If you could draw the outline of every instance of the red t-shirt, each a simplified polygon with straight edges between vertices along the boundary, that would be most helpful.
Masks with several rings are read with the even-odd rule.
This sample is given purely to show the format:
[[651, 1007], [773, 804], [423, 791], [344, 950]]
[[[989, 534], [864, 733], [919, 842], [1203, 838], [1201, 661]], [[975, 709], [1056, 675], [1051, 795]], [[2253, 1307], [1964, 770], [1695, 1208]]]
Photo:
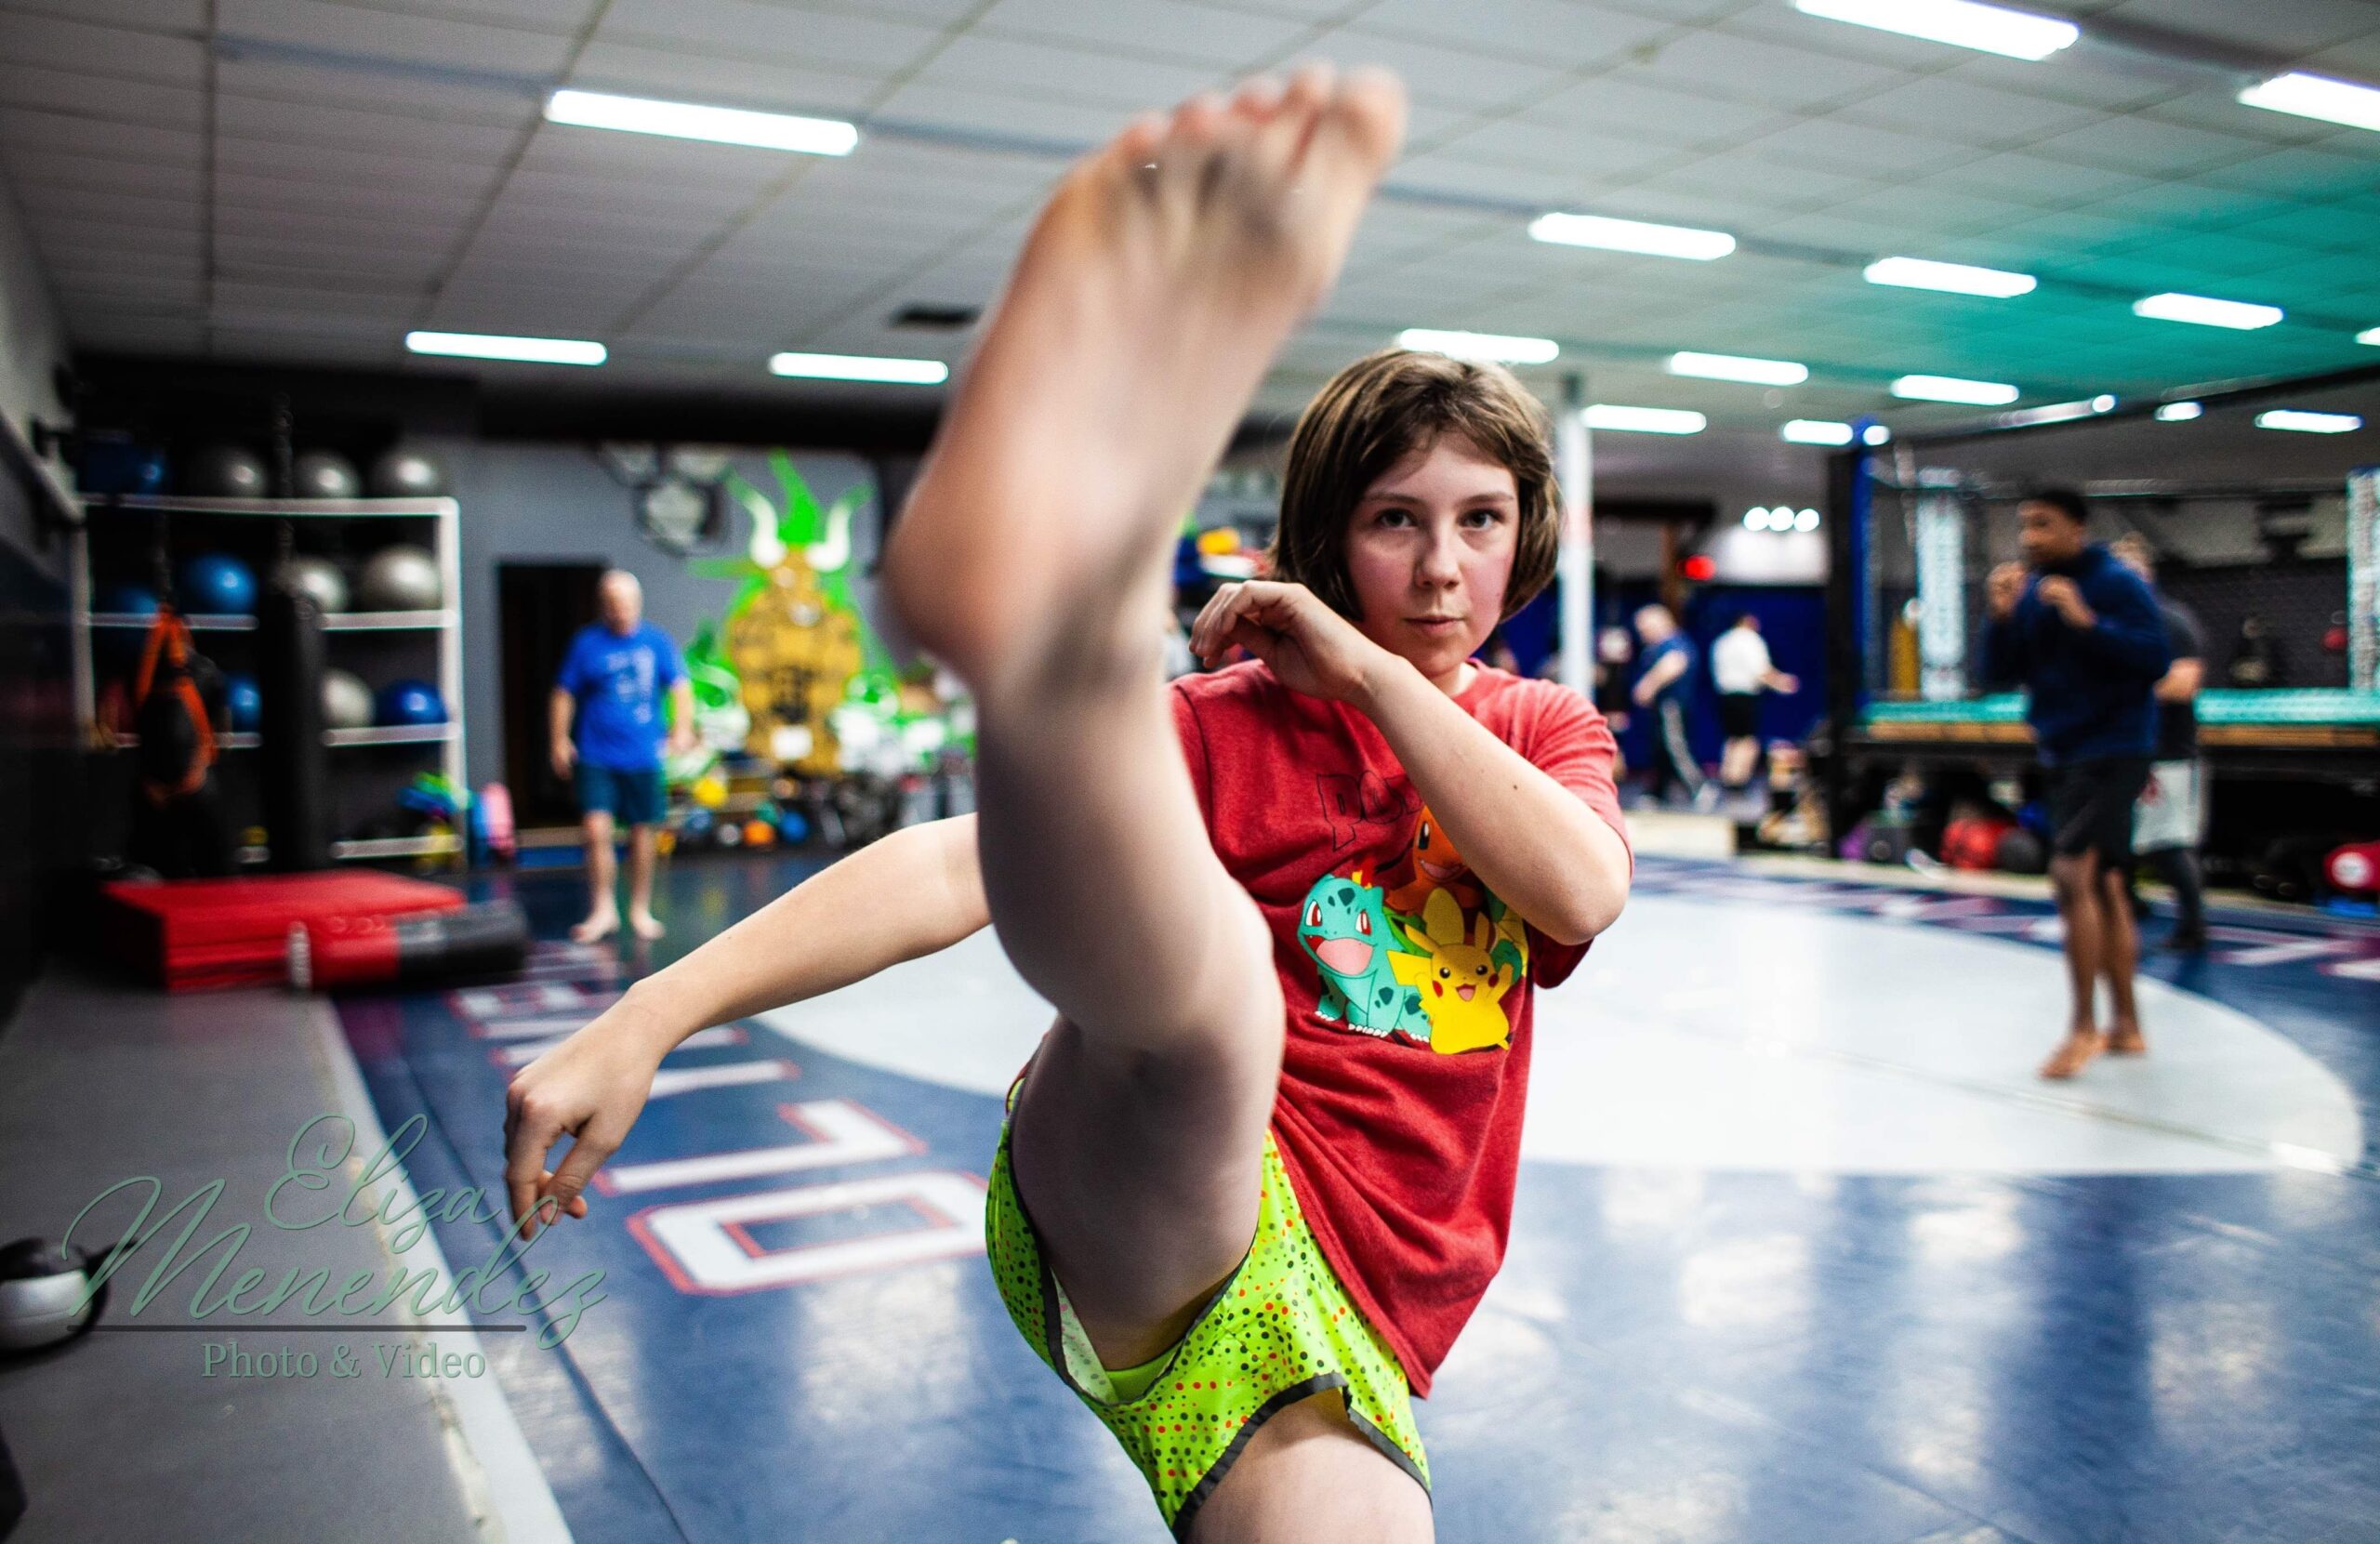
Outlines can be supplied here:
[[[1173, 681], [1176, 724], [1215, 851], [1267, 917], [1289, 1015], [1287, 1048], [1271, 1128], [1316, 1241], [1363, 1310], [1397, 1353], [1417, 1394], [1427, 1394], [1432, 1376], [1499, 1269], [1508, 1238], [1529, 1060], [1532, 985], [1558, 985], [1586, 951], [1548, 941], [1504, 907], [1461, 862], [1376, 726], [1355, 708], [1289, 691], [1259, 662]], [[1611, 775], [1615, 742], [1601, 714], [1570, 689], [1478, 666], [1458, 706], [1583, 800], [1626, 838]]]

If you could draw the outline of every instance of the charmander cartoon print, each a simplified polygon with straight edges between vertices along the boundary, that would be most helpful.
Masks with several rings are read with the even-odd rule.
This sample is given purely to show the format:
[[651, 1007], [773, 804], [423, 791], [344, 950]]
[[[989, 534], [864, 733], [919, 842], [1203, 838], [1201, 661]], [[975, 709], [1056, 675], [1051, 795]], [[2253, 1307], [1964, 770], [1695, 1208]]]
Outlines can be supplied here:
[[1364, 881], [1360, 867], [1348, 877], [1326, 876], [1315, 883], [1302, 902], [1298, 931], [1299, 942], [1319, 969], [1321, 987], [1316, 1010], [1320, 1016], [1360, 1033], [1382, 1037], [1395, 1033], [1427, 1044], [1433, 1034], [1418, 985], [1403, 983], [1390, 962], [1393, 952], [1405, 946], [1393, 930], [1379, 890]]
[[1420, 928], [1398, 921], [1398, 931], [1418, 954], [1394, 954], [1388, 958], [1398, 980], [1418, 988], [1430, 1025], [1431, 1049], [1445, 1055], [1485, 1048], [1509, 1048], [1511, 1029], [1500, 1002], [1519, 977], [1517, 968], [1498, 958], [1500, 944], [1511, 941], [1508, 934], [1500, 938], [1500, 923], [1483, 910], [1466, 924], [1465, 914], [1448, 889], [1429, 893]]
[[1427, 807], [1422, 807], [1408, 852], [1382, 876], [1386, 904], [1394, 913], [1421, 917], [1430, 891], [1441, 888], [1450, 891], [1459, 904], [1469, 910], [1481, 906], [1485, 892]]

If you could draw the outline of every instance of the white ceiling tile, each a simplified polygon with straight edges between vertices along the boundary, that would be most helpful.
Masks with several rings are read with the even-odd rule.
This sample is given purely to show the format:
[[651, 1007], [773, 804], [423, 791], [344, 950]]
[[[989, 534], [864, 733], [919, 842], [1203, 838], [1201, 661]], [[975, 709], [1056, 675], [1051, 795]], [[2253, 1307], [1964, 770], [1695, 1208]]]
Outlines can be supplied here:
[[1051, 92], [981, 88], [930, 75], [906, 83], [883, 101], [876, 115], [889, 122], [941, 126], [962, 136], [972, 133], [992, 139], [1022, 138], [1087, 150], [1108, 140], [1124, 127], [1137, 109], [1114, 101], [1088, 102]]
[[157, 164], [137, 158], [81, 154], [0, 139], [0, 165], [5, 165], [9, 181], [20, 191], [39, 187], [81, 191], [102, 196], [111, 192], [177, 199], [198, 197], [200, 172], [195, 165]]
[[2131, 0], [2107, 12], [2112, 18], [2179, 30], [2261, 50], [2301, 52], [2331, 46], [2380, 30], [2373, 7], [2364, 0], [2256, 0], [2246, 8], [2235, 0]]
[[524, 127], [536, 119], [541, 94], [527, 79], [516, 82], [427, 69], [398, 68], [386, 71], [348, 68], [335, 64], [258, 56], [218, 58], [216, 66], [218, 89], [225, 95], [399, 113], [411, 118], [433, 118]]
[[1092, 50], [1052, 46], [967, 34], [949, 44], [919, 74], [920, 81], [940, 81], [974, 90], [1020, 95], [1044, 95], [1064, 102], [1109, 105], [1122, 110], [1114, 125], [1118, 129], [1133, 111], [1170, 106], [1197, 93], [1231, 84], [1228, 72], [1203, 65], [1157, 62]]
[[340, 179], [300, 181], [277, 169], [261, 171], [219, 166], [214, 182], [218, 211], [248, 211], [282, 214], [293, 218], [319, 216], [371, 226], [451, 226], [473, 217], [484, 201], [484, 188], [469, 181], [450, 186], [393, 184]]
[[1299, 58], [1329, 59], [1345, 66], [1380, 65], [1399, 73], [1414, 99], [1454, 105], [1488, 115], [1524, 105], [1547, 94], [1564, 78], [1561, 71], [1547, 64], [1497, 57], [1355, 28], [1345, 28], [1302, 50]]
[[391, 61], [439, 65], [477, 72], [550, 75], [560, 73], [568, 58], [572, 41], [562, 33], [464, 22], [443, 17], [417, 16], [316, 0], [215, 0], [215, 28], [226, 36], [344, 51]]
[[1091, 47], [1178, 60], [1229, 73], [1268, 63], [1309, 35], [1310, 28], [1297, 20], [1179, 0], [1136, 0], [1127, 7], [1109, 0], [998, 0], [970, 29], [977, 35], [1064, 46]]
[[1560, 133], [1537, 121], [1507, 117], [1448, 139], [1435, 148], [1451, 155], [1554, 174], [1565, 186], [1577, 182], [1581, 173], [1610, 179], [1632, 178], [1673, 164], [1690, 154], [1672, 143], [1581, 129]]
[[602, 0], [370, 0], [375, 8], [560, 33], [575, 33], [602, 8]]
[[0, 8], [8, 11], [169, 34], [194, 35], [204, 31], [205, 23], [205, 0], [5, 0]]
[[1950, 187], [1967, 189], [2045, 207], [2074, 205], [2127, 191], [2136, 191], [2155, 185], [2151, 179], [2131, 173], [2062, 161], [2035, 153], [2009, 152], [1988, 156], [1942, 170], [1932, 178]]
[[2197, 179], [2217, 185], [2309, 202], [2325, 202], [2354, 194], [2366, 194], [2380, 185], [2380, 137], [2363, 136], [2375, 143], [2371, 150], [2357, 142], [2358, 154], [2343, 154], [2329, 149], [2300, 148], [2281, 151], [2203, 171]]
[[722, 52], [698, 53], [598, 39], [580, 55], [569, 78], [579, 88], [813, 115], [853, 116], [874, 105], [889, 78], [884, 73], [837, 71], [820, 66]]
[[244, 174], [279, 180], [416, 189], [456, 194], [484, 191], [494, 185], [498, 172], [491, 166], [416, 156], [394, 142], [377, 152], [224, 135], [219, 139], [216, 154], [218, 173]]
[[2268, 146], [2252, 139], [2151, 121], [2142, 117], [2109, 117], [2041, 140], [2030, 147], [2030, 153], [2058, 160], [2069, 159], [2151, 177], [2184, 176], [2236, 163], [2267, 151]]
[[51, 113], [73, 120], [123, 123], [195, 134], [204, 125], [203, 94], [193, 89], [41, 68], [12, 65], [0, 73], [0, 108]]
[[1382, 0], [1361, 12], [1360, 24], [1364, 31], [1408, 37], [1468, 52], [1501, 55], [1567, 70], [1611, 59], [1669, 34], [1673, 24], [1595, 5], [1571, 3], [1567, 0], [1502, 0], [1486, 7], [1474, 0]]
[[1721, 140], [1733, 143], [1753, 134], [1784, 125], [1779, 109], [1739, 99], [1728, 90], [1688, 90], [1656, 82], [1637, 72], [1622, 75], [1603, 76], [1565, 88], [1522, 111], [1519, 117], [1560, 130], [1572, 126], [1620, 131], [1691, 148]]
[[667, 50], [680, 46], [751, 58], [785, 66], [837, 73], [879, 73], [910, 68], [940, 39], [938, 28], [855, 13], [797, 9], [761, 0], [612, 0], [595, 34], [599, 40]]
[[29, 66], [196, 89], [203, 84], [205, 53], [196, 38], [19, 12], [0, 11], [0, 57], [8, 59], [11, 72]]
[[1905, 71], [1822, 51], [1822, 42], [1809, 48], [1789, 47], [1711, 31], [1691, 33], [1663, 46], [1649, 63], [1633, 64], [1618, 73], [1623, 80], [1644, 80], [1686, 90], [1711, 92], [1717, 86], [1742, 100], [1802, 111], [1882, 93], [1914, 78]]
[[1843, 121], [1957, 141], [1974, 147], [2019, 144], [2082, 126], [2104, 115], [2100, 109], [2055, 102], [1937, 74], [1864, 97], [1836, 112]]
[[1765, 163], [1813, 167], [1847, 176], [1875, 178], [1904, 178], [1979, 158], [1977, 147], [1947, 139], [1857, 125], [1837, 118], [1809, 119], [1746, 142], [1741, 152]]
[[501, 125], [462, 120], [443, 115], [416, 115], [255, 98], [226, 91], [217, 95], [216, 123], [225, 135], [378, 152], [394, 143], [405, 145], [408, 153], [494, 168], [505, 164], [520, 142], [525, 125]]

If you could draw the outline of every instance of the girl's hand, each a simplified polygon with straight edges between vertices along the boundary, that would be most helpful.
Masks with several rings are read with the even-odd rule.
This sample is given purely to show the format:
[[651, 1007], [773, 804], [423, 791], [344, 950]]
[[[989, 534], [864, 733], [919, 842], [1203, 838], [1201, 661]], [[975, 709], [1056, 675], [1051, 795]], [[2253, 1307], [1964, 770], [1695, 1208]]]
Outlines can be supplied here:
[[[616, 1151], [646, 1102], [663, 1050], [650, 1018], [623, 1000], [516, 1074], [508, 1089], [505, 1131], [507, 1183], [512, 1217], [524, 1243], [561, 1215], [585, 1219], [588, 1206], [581, 1194], [598, 1168]], [[549, 1153], [566, 1132], [576, 1138], [559, 1171], [544, 1168]]]
[[1192, 651], [1210, 666], [1235, 646], [1243, 647], [1268, 666], [1284, 685], [1302, 693], [1347, 703], [1357, 700], [1388, 653], [1301, 584], [1253, 580], [1226, 585], [1210, 600], [1194, 624], [1190, 638]]

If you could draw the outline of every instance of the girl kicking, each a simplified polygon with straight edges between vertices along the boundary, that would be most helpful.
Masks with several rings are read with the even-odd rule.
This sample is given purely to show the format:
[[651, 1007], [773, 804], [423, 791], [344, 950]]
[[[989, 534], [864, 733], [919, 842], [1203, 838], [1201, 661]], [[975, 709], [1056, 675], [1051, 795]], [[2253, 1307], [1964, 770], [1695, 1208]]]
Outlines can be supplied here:
[[[1428, 1468], [1409, 1411], [1501, 1262], [1516, 1172], [1535, 986], [1558, 983], [1624, 904], [1631, 864], [1610, 782], [1611, 735], [1578, 695], [1471, 663], [1491, 628], [1549, 582], [1558, 525], [1544, 412], [1502, 369], [1389, 350], [1343, 370], [1305, 411], [1289, 452], [1270, 579], [1226, 587], [1197, 619], [1191, 645], [1209, 663], [1242, 647], [1251, 661], [1161, 685], [1159, 627], [1175, 532], [1281, 342], [1324, 295], [1403, 130], [1403, 91], [1390, 77], [1313, 70], [1141, 120], [1070, 172], [1039, 219], [889, 545], [887, 591], [913, 635], [967, 681], [979, 706], [979, 813], [907, 829], [844, 859], [658, 974], [516, 1077], [509, 1095], [507, 1178], [517, 1221], [586, 1215], [583, 1189], [636, 1120], [662, 1055], [696, 1029], [829, 991], [992, 926], [1017, 970], [1060, 1013], [1016, 1084], [991, 1170], [985, 1236], [997, 1284], [1025, 1339], [1123, 1444], [1178, 1537], [1429, 1539]], [[577, 1139], [556, 1173], [543, 1164], [564, 1132]]]

